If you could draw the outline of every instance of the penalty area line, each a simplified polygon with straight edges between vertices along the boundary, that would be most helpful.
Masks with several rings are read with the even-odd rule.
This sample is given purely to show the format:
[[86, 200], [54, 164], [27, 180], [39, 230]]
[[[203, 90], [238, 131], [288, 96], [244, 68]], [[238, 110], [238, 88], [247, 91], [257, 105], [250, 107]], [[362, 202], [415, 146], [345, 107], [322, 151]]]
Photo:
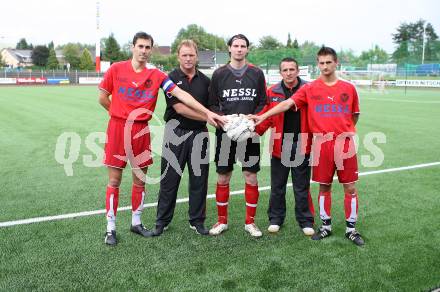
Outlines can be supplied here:
[[[76, 213], [72, 213], [50, 216], [38, 217], [18, 220], [10, 221], [0, 222], [0, 228], [5, 227], [9, 227], [19, 225], [29, 224], [41, 222], [54, 221], [74, 218], [90, 216], [103, 214], [107, 213], [105, 209], [99, 209], [101, 210], [85, 211]], [[359, 173], [359, 176], [363, 176], [386, 173], [395, 172], [429, 167], [436, 166], [440, 165], [440, 162], [431, 162], [433, 163], [428, 163], [408, 166], [363, 172]], [[153, 203], [144, 204], [144, 208], [151, 208], [157, 206], [157, 202]], [[229, 195], [236, 195], [243, 194], [244, 190], [231, 191]], [[176, 203], [184, 203], [189, 201], [189, 198], [180, 198], [176, 200]], [[124, 211], [131, 210], [131, 206], [127, 206], [123, 207], [119, 207], [117, 211]], [[258, 187], [259, 191], [263, 191], [270, 190], [270, 186], [266, 186], [262, 187]], [[215, 198], [215, 194], [207, 194], [207, 199]], [[292, 186], [292, 184], [288, 182], [287, 186]], [[338, 179], [335, 176], [334, 179]]]

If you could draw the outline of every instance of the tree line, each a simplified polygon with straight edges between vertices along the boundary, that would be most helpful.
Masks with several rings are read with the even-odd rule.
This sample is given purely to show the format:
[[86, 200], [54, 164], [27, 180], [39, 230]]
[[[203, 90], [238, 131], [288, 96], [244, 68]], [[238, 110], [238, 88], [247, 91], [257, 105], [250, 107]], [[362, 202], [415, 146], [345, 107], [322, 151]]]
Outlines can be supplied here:
[[[338, 51], [340, 63], [358, 67], [364, 67], [371, 64], [394, 62], [399, 64], [404, 63], [421, 63], [423, 54], [425, 62], [440, 62], [440, 41], [432, 25], [421, 19], [413, 23], [403, 23], [398, 26], [395, 33], [391, 35], [396, 49], [390, 54], [375, 44], [370, 49], [363, 51], [358, 56], [350, 49]], [[289, 33], [285, 44], [271, 35], [267, 35], [260, 38], [257, 44], [251, 43], [248, 60], [256, 65], [269, 68], [277, 65], [280, 59], [287, 56], [295, 57], [302, 65], [315, 64], [315, 56], [322, 44], [306, 41], [300, 44], [296, 38], [292, 40], [291, 34]], [[182, 39], [192, 39], [198, 44], [199, 50], [208, 50], [227, 51], [226, 39], [207, 32], [204, 28], [195, 24], [191, 24], [184, 28], [180, 29], [175, 39], [171, 45], [171, 56], [160, 55], [156, 49], [152, 55], [151, 62], [168, 70], [177, 65], [176, 51], [178, 45]], [[90, 52], [94, 49], [94, 45], [77, 43], [68, 43], [55, 48], [62, 51], [65, 60], [73, 69], [94, 70], [94, 61]], [[29, 45], [23, 37], [16, 45], [16, 49], [32, 49], [32, 60], [36, 66], [54, 69], [59, 68], [53, 41], [47, 45]], [[131, 56], [130, 41], [120, 46], [112, 33], [106, 38], [101, 39], [101, 60], [113, 62], [129, 59]]]
[[[56, 55], [56, 51], [61, 51], [65, 62], [70, 64], [70, 69], [91, 70], [95, 70], [94, 57], [90, 52], [95, 50], [95, 45], [78, 43], [68, 43], [55, 47], [53, 41], [46, 45], [36, 45], [28, 44], [25, 38], [21, 38], [16, 46], [16, 49], [25, 50], [32, 50], [31, 55], [32, 61], [35, 67], [50, 69], [59, 69], [60, 65]], [[103, 48], [101, 54], [101, 59], [105, 61], [110, 61], [111, 63], [122, 60], [127, 60], [130, 56], [128, 44], [122, 50], [112, 33], [110, 36], [101, 40], [101, 47]]]

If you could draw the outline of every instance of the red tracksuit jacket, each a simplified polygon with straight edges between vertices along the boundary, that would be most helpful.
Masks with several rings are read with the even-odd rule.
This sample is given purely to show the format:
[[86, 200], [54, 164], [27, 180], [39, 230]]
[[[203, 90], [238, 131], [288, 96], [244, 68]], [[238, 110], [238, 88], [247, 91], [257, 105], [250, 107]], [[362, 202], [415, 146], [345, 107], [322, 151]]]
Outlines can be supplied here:
[[[269, 148], [271, 155], [281, 159], [282, 141], [283, 137], [284, 119], [284, 112], [267, 119], [260, 124], [256, 126], [255, 132], [261, 136], [268, 128], [272, 128], [271, 137], [271, 143], [273, 143]], [[300, 109], [301, 131], [301, 135], [299, 139], [301, 142], [301, 154], [309, 154], [311, 149], [312, 136], [309, 130], [307, 116], [307, 107], [303, 107]], [[267, 89], [267, 93], [268, 103], [258, 115], [262, 114], [286, 99], [291, 97], [289, 96], [285, 96], [283, 89], [281, 85], [281, 82], [274, 85]], [[300, 83], [300, 87], [307, 83], [305, 80], [299, 79]]]

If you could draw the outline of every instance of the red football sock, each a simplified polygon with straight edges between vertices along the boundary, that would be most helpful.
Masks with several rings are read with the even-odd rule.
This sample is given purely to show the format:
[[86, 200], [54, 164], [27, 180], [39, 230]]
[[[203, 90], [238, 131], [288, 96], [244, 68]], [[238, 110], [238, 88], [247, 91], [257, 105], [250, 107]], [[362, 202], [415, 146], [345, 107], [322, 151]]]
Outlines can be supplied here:
[[145, 186], [142, 186], [134, 184], [132, 186], [132, 196], [131, 200], [132, 204], [132, 211], [134, 212], [138, 211], [142, 212], [143, 208], [143, 203], [145, 192]]
[[356, 192], [353, 194], [346, 193], [345, 195], [344, 202], [345, 212], [345, 216], [348, 228], [349, 227], [354, 228], [354, 226], [357, 220], [358, 214], [358, 196]]
[[106, 216], [108, 224], [107, 228], [109, 230], [107, 231], [115, 230], [115, 223], [118, 205], [119, 192], [119, 188], [117, 187], [107, 186], [106, 193]]
[[246, 215], [245, 224], [250, 224], [254, 223], [254, 219], [256, 212], [258, 201], [259, 195], [258, 186], [256, 185], [254, 186], [246, 183], [245, 187], [245, 191], [246, 211]]
[[227, 224], [228, 218], [228, 211], [229, 189], [229, 184], [226, 184], [222, 185], [217, 183], [216, 194], [216, 201], [218, 213], [218, 222], [222, 223], [223, 224]]

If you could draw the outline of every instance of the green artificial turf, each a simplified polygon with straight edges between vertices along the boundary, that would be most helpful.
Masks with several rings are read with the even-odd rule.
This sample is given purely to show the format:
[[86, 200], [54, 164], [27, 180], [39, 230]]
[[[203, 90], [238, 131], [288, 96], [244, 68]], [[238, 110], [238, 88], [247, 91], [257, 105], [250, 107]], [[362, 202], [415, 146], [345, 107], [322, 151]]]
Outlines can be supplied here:
[[[439, 213], [440, 165], [424, 168], [362, 176], [358, 184], [360, 200], [358, 229], [366, 240], [366, 246], [360, 249], [343, 237], [345, 229], [342, 188], [336, 183], [333, 192], [333, 236], [321, 242], [315, 242], [303, 236], [294, 219], [292, 189], [287, 188], [288, 219], [278, 235], [270, 235], [266, 230], [268, 223], [266, 213], [270, 190], [261, 191], [256, 221], [264, 233], [261, 239], [253, 239], [244, 230], [244, 200], [242, 195], [232, 196], [229, 211], [229, 230], [219, 237], [198, 237], [188, 226], [187, 203], [177, 204], [175, 216], [169, 229], [161, 237], [144, 239], [129, 232], [130, 212], [119, 212], [117, 222], [119, 245], [113, 249], [104, 245], [105, 217], [100, 215], [0, 228], [0, 291], [40, 290], [45, 291], [97, 290], [212, 291], [274, 291], [424, 291], [440, 286], [440, 242]], [[94, 210], [103, 209], [107, 176], [105, 167], [87, 167], [83, 161], [85, 154], [99, 160], [86, 145], [86, 138], [94, 132], [105, 132], [108, 116], [98, 103], [96, 87], [67, 86], [63, 87], [0, 87], [0, 179], [0, 222]], [[358, 126], [360, 142], [358, 158], [373, 154], [363, 145], [364, 137], [370, 132], [382, 132], [386, 137], [386, 144], [375, 143], [385, 155], [383, 163], [375, 167], [360, 166], [360, 173], [440, 161], [439, 117], [440, 113], [440, 90], [392, 89], [383, 92], [360, 88], [362, 114]], [[64, 132], [75, 132], [80, 139], [78, 160], [72, 164], [73, 176], [67, 176], [63, 166], [55, 158], [57, 140]], [[130, 172], [125, 170], [119, 206], [130, 206]], [[206, 226], [216, 222], [215, 200], [208, 200]], [[266, 162], [259, 174], [259, 186], [270, 186], [270, 172]], [[231, 182], [231, 191], [243, 189], [244, 183], [238, 166]], [[147, 227], [153, 227], [156, 208], [146, 208], [142, 219]], [[158, 184], [148, 185], [148, 203], [157, 201]], [[158, 177], [160, 168], [160, 158], [157, 154], [148, 174]], [[208, 194], [215, 193], [215, 169], [211, 164]], [[178, 197], [187, 198], [187, 178], [185, 174]], [[161, 117], [165, 108], [162, 96], [155, 112]], [[317, 185], [313, 183], [312, 192], [316, 210]]]

